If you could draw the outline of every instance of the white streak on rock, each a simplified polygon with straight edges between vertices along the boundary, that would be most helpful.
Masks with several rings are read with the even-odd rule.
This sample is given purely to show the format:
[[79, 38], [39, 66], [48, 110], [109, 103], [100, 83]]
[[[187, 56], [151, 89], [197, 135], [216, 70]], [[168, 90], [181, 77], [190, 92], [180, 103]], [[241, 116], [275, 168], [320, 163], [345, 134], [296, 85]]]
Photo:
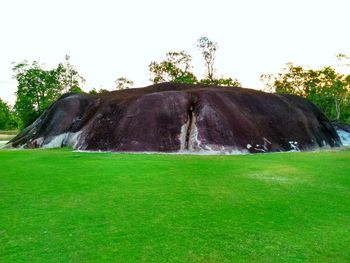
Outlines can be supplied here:
[[[196, 125], [196, 118], [193, 112], [192, 114], [191, 121], [189, 117], [188, 120], [185, 124], [181, 126], [181, 131], [179, 139], [180, 139], [180, 151], [197, 151], [201, 150], [201, 143], [199, 139], [198, 138], [198, 129]], [[191, 122], [191, 127], [189, 127], [189, 126]], [[185, 149], [187, 145], [188, 149]], [[188, 139], [188, 142], [185, 141]]]
[[185, 124], [181, 126], [180, 140], [180, 151], [185, 151], [186, 149], [186, 139], [187, 131], [189, 123], [189, 119]]
[[[76, 148], [80, 138], [81, 131], [74, 133], [69, 132], [60, 134], [56, 136], [52, 136], [49, 141], [49, 142], [41, 146], [44, 148], [54, 148], [67, 146], [71, 146], [74, 148]], [[42, 138], [38, 138], [37, 140], [38, 144], [41, 143], [42, 143]]]
[[193, 113], [192, 120], [192, 121], [190, 129], [190, 133], [189, 138], [188, 147], [190, 151], [195, 151], [200, 149], [201, 143], [199, 139], [198, 138], [198, 129], [196, 125], [196, 118]]
[[291, 147], [291, 151], [300, 151], [298, 144], [298, 142], [296, 141], [289, 141], [290, 147]]

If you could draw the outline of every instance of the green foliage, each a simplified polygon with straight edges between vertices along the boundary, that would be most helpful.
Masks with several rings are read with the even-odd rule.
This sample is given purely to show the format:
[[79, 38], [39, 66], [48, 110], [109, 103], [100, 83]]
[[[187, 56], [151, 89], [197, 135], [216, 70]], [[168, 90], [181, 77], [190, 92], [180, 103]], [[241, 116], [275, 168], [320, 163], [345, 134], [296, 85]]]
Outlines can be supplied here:
[[92, 88], [94, 89], [91, 89], [88, 93], [92, 95], [97, 94], [98, 94], [98, 90], [97, 92], [96, 88]]
[[74, 86], [70, 88], [69, 91], [71, 93], [84, 93], [84, 91], [78, 86]]
[[160, 62], [150, 62], [149, 69], [151, 74], [151, 78], [150, 80], [154, 83], [168, 82], [183, 83], [195, 83], [198, 81], [194, 75], [190, 70], [192, 69], [191, 63], [192, 57], [185, 51], [181, 51], [179, 52], [168, 52], [166, 55], [166, 59]]
[[241, 86], [241, 83], [237, 80], [239, 79], [233, 78], [215, 78], [211, 80], [209, 79], [203, 79], [198, 82], [201, 84], [205, 84], [209, 85], [222, 86], [239, 87]]
[[62, 93], [63, 87], [60, 83], [60, 78], [63, 69], [60, 64], [56, 69], [50, 70], [44, 70], [39, 66], [38, 62], [34, 62], [30, 65], [27, 61], [18, 64], [13, 68], [14, 76], [18, 82], [18, 86], [16, 94], [16, 98], [15, 109], [22, 121], [24, 126], [27, 126], [33, 122], [43, 111], [49, 107], [51, 103], [57, 99]]
[[9, 104], [0, 99], [0, 130], [17, 130], [20, 125], [20, 121], [17, 116], [15, 112]]
[[4, 130], [8, 129], [7, 127], [9, 120], [10, 116], [10, 112], [9, 105], [0, 99], [0, 129]]
[[1, 168], [0, 173], [0, 262], [350, 262], [350, 150], [295, 153], [230, 156], [218, 155], [211, 156], [179, 155], [92, 153], [73, 152], [66, 149], [0, 151]]
[[10, 109], [10, 107], [7, 103], [0, 99], [0, 130], [6, 130], [15, 128], [16, 127], [11, 127], [12, 117], [12, 113]]
[[296, 66], [291, 63], [288, 63], [286, 68], [280, 73], [275, 76], [273, 75], [262, 75], [261, 79], [265, 84], [269, 91], [274, 91], [277, 93], [293, 94], [305, 97], [317, 105], [330, 119], [345, 122], [350, 122], [350, 75], [347, 76], [336, 72], [336, 70], [329, 66], [319, 70], [309, 69], [305, 69], [300, 66]]
[[109, 90], [101, 88], [98, 90], [95, 88], [91, 89], [88, 93], [93, 95], [96, 94], [102, 94], [110, 92]]
[[41, 67], [38, 62], [34, 61], [31, 65], [26, 61], [17, 64], [13, 67], [14, 77], [17, 80], [18, 84], [16, 96], [15, 110], [21, 120], [22, 126], [26, 127], [30, 124], [52, 104], [56, 100], [64, 93], [69, 92], [81, 93], [80, 84], [84, 82], [84, 80], [70, 63], [70, 57], [66, 55], [64, 63], [60, 63], [55, 69], [50, 70], [46, 70]]
[[124, 77], [120, 77], [115, 81], [116, 85], [116, 89], [119, 90], [121, 90], [128, 89], [133, 87], [134, 83], [133, 81], [128, 79]]

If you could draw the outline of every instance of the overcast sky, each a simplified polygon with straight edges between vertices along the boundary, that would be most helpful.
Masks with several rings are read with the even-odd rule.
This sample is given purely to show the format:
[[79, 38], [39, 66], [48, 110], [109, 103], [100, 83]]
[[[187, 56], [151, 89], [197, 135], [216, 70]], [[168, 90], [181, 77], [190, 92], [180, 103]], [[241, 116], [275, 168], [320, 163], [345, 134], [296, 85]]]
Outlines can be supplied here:
[[12, 62], [20, 62], [26, 59], [30, 61], [36, 60], [43, 63], [48, 70], [63, 61], [66, 54], [70, 55], [72, 63], [86, 80], [85, 89], [98, 88], [113, 89], [116, 78], [124, 76], [134, 81], [137, 86], [150, 85], [148, 68], [149, 62], [162, 60], [166, 52], [186, 49], [193, 57], [194, 72], [200, 76], [204, 73], [200, 53], [196, 47], [196, 42], [199, 37], [206, 36], [219, 44], [216, 65], [218, 76], [233, 76], [239, 79], [244, 87], [261, 88], [259, 76], [264, 73], [278, 73], [286, 62], [292, 61], [296, 64], [319, 67], [336, 63], [335, 54], [340, 53], [350, 54], [350, 0], [344, 0], [214, 0], [178, 0], [174, 1], [160, 0], [130, 0], [124, 1], [96, 0], [0, 0], [0, 98], [14, 104], [16, 84], [12, 77]]

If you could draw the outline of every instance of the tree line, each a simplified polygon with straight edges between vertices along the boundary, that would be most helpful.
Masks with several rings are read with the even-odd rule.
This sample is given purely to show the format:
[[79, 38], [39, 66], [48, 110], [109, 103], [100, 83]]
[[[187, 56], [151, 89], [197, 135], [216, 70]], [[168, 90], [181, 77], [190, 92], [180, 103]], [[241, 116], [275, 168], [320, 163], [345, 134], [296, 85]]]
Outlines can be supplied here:
[[[263, 74], [260, 78], [265, 85], [266, 91], [284, 94], [292, 94], [301, 96], [311, 101], [321, 109], [330, 120], [335, 121], [342, 122], [350, 124], [350, 74], [347, 75], [339, 73], [334, 67], [326, 66], [321, 69], [317, 69], [305, 68], [291, 63], [287, 63], [280, 73], [274, 75], [272, 74]], [[336, 54], [340, 67], [349, 67], [349, 57], [344, 54]]]
[[[0, 129], [20, 129], [29, 125], [55, 101], [65, 93], [83, 93], [82, 86], [85, 80], [71, 63], [68, 54], [62, 62], [56, 68], [49, 70], [43, 69], [37, 61], [30, 64], [26, 61], [14, 65], [13, 69], [14, 77], [17, 81], [16, 101], [14, 106], [12, 107], [0, 99]], [[271, 92], [293, 94], [307, 98], [314, 103], [332, 120], [350, 123], [350, 75], [345, 75], [338, 72], [331, 65], [318, 70], [295, 65], [288, 62], [279, 74], [262, 74], [260, 78], [265, 86], [265, 91]], [[216, 53], [219, 45], [206, 37], [200, 37], [197, 42], [197, 47], [200, 51], [203, 59], [205, 72], [204, 78], [200, 79], [193, 73], [192, 56], [184, 50], [177, 52], [167, 52], [163, 61], [152, 61], [149, 65], [150, 81], [154, 83], [168, 82], [237, 87], [241, 85], [238, 79], [233, 77], [217, 77], [215, 65]], [[133, 88], [134, 82], [125, 77], [118, 77], [115, 82], [117, 90]], [[346, 63], [350, 58], [343, 54], [338, 54], [337, 57], [344, 67], [350, 67]], [[102, 88], [98, 90], [94, 88], [87, 93], [94, 94], [109, 92]]]

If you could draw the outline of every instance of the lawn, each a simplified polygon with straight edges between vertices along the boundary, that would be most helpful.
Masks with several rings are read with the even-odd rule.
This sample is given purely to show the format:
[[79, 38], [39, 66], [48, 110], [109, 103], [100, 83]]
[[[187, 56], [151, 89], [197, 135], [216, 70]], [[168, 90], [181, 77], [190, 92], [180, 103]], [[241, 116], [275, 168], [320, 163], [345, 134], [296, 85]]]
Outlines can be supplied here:
[[50, 150], [0, 150], [0, 262], [350, 262], [350, 150], [314, 152], [231, 156], [161, 155], [131, 154], [91, 153], [72, 152], [68, 149]]

